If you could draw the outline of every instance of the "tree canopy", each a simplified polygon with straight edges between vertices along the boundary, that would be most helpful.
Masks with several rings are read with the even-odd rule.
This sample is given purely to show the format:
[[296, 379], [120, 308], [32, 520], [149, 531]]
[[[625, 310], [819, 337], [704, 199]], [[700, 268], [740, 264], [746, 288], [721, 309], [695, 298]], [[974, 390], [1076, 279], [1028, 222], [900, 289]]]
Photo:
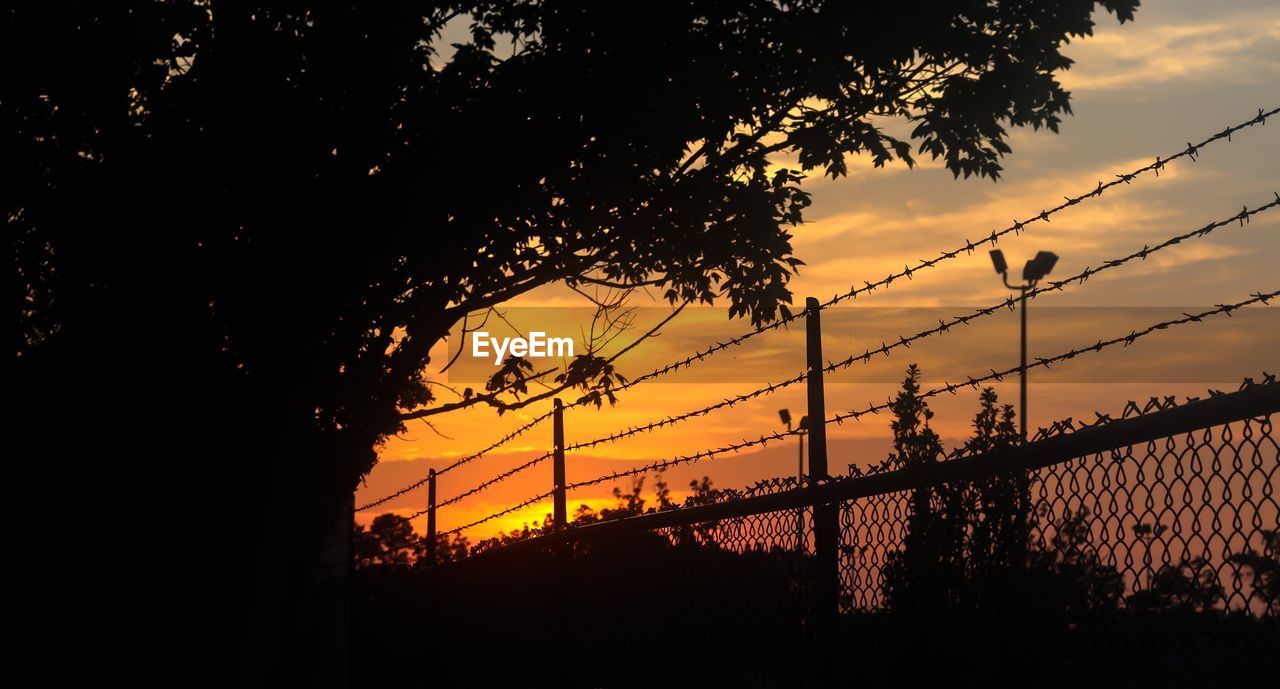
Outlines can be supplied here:
[[[842, 176], [852, 155], [868, 155], [877, 165], [922, 156], [941, 159], [955, 175], [998, 177], [1010, 126], [1056, 128], [1070, 101], [1054, 75], [1071, 65], [1060, 49], [1068, 39], [1092, 32], [1095, 7], [1128, 21], [1137, 0], [1045, 2], [970, 0], [940, 3], [697, 0], [636, 5], [567, 0], [280, 3], [139, 0], [130, 2], [13, 2], [0, 11], [0, 213], [7, 231], [17, 406], [14, 424], [23, 429], [22, 478], [42, 488], [56, 486], [102, 526], [96, 542], [114, 543], [111, 525], [129, 520], [141, 504], [185, 513], [225, 548], [245, 547], [236, 530], [245, 524], [278, 523], [285, 534], [322, 534], [375, 460], [375, 445], [403, 428], [405, 415], [442, 404], [424, 376], [431, 348], [463, 317], [547, 285], [655, 288], [673, 303], [723, 301], [730, 315], [765, 323], [790, 300], [787, 281], [799, 264], [789, 242], [809, 200], [801, 184], [807, 173]], [[569, 381], [590, 394], [603, 370], [597, 367]], [[284, 538], [298, 558], [320, 547], [315, 539]], [[884, 127], [894, 119], [910, 122], [910, 136], [896, 139]], [[269, 568], [277, 550], [256, 545]], [[249, 516], [227, 518], [229, 501]]]
[[[808, 200], [799, 183], [808, 170], [841, 176], [850, 155], [913, 162], [912, 146], [881, 128], [889, 118], [908, 118], [920, 154], [942, 159], [956, 175], [998, 177], [1008, 125], [1056, 128], [1069, 100], [1053, 76], [1071, 63], [1059, 51], [1065, 39], [1091, 32], [1094, 2], [1022, 3], [981, 1], [923, 7], [902, 3], [682, 2], [619, 15], [617, 7], [587, 2], [384, 3], [263, 6], [215, 2], [84, 5], [72, 12], [48, 3], [23, 3], [7, 11], [4, 206], [18, 257], [18, 353], [23, 355], [80, 320], [138, 318], [140, 327], [180, 328], [196, 336], [189, 353], [232, 374], [275, 378], [313, 403], [315, 427], [358, 427], [366, 440], [396, 430], [396, 411], [429, 404], [435, 395], [421, 378], [428, 351], [460, 317], [556, 281], [659, 286], [671, 301], [727, 299], [730, 313], [766, 322], [790, 299], [786, 279], [797, 264], [788, 239]], [[450, 21], [469, 26], [469, 39], [446, 48], [439, 37]], [[1136, 1], [1096, 3], [1128, 20]], [[769, 167], [776, 153], [791, 153], [799, 165]]]

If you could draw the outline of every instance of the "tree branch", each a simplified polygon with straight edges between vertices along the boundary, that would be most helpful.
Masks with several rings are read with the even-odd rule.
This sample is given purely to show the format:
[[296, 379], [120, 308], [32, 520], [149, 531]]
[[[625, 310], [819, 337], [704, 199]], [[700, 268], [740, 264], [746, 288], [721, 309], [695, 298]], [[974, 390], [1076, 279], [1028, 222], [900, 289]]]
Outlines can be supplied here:
[[[481, 404], [485, 404], [502, 412], [517, 410], [546, 399], [578, 385], [574, 381], [567, 381], [536, 395], [521, 400], [510, 402], [498, 399], [498, 395], [515, 384], [514, 382], [500, 390], [475, 396], [467, 400], [427, 409], [421, 409], [400, 413], [401, 420], [419, 419]], [[627, 346], [605, 360], [606, 365], [614, 362], [644, 341], [656, 335], [659, 330], [681, 313], [688, 302], [675, 309], [667, 316]], [[525, 382], [535, 377], [544, 376], [552, 370], [521, 379], [515, 382]]]

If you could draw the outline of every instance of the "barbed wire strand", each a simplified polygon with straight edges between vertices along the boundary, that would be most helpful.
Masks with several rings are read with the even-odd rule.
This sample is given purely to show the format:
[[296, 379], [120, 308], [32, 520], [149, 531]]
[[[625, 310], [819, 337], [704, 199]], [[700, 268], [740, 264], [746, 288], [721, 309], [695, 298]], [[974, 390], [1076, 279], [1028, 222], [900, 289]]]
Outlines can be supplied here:
[[[554, 410], [542, 414], [481, 450], [466, 456], [455, 461], [441, 470], [436, 472], [437, 477], [452, 470], [475, 460], [494, 450], [548, 419], [554, 414]], [[428, 475], [390, 494], [357, 507], [355, 511], [363, 511], [378, 506], [410, 492], [426, 484], [431, 479]]]
[[451, 505], [480, 492], [495, 484], [499, 483], [509, 478], [533, 467], [553, 457], [553, 452], [547, 452], [537, 457], [489, 479], [476, 486], [437, 504], [438, 509]]
[[[464, 531], [492, 520], [520, 510], [543, 501], [554, 496], [554, 491], [550, 491], [539, 495], [535, 496], [518, 504], [508, 507], [501, 511], [489, 515], [483, 518], [447, 531], [439, 532], [440, 535], [449, 536], [460, 533]], [[410, 516], [407, 519], [412, 519], [425, 514], [428, 510], [422, 510]]]
[[[1127, 347], [1142, 338], [1178, 325], [1201, 322], [1206, 318], [1218, 315], [1230, 315], [1233, 311], [1256, 304], [1269, 304], [1270, 300], [1280, 297], [1280, 290], [1264, 293], [1254, 293], [1247, 299], [1231, 304], [1219, 304], [1214, 308], [1195, 314], [1185, 314], [1180, 318], [1162, 321], [1125, 335], [1106, 340], [1099, 340], [1093, 345], [1070, 350], [1050, 357], [1037, 357], [1034, 362], [1027, 364], [1026, 369], [1045, 368], [1082, 355], [1101, 351], [1117, 345]], [[800, 433], [800, 430], [789, 430], [706, 450], [694, 454], [654, 462], [635, 468], [614, 472], [567, 485], [566, 492], [624, 478], [715, 458], [721, 454], [734, 453], [750, 447], [761, 446]], [[1024, 369], [1020, 365], [1001, 371], [995, 371], [979, 377], [969, 377], [962, 383], [948, 383], [918, 394], [921, 399], [930, 398], [943, 394], [954, 394], [962, 388], [976, 389], [984, 382], [1002, 382], [1005, 377], [1018, 373]], [[537, 503], [553, 495], [553, 490], [445, 533], [449, 535], [466, 530]], [[880, 413], [895, 404], [891, 398], [882, 403], [870, 405], [864, 409], [847, 411], [825, 419], [824, 423], [842, 425], [844, 421]], [[427, 512], [423, 510], [409, 517], [416, 517]]]

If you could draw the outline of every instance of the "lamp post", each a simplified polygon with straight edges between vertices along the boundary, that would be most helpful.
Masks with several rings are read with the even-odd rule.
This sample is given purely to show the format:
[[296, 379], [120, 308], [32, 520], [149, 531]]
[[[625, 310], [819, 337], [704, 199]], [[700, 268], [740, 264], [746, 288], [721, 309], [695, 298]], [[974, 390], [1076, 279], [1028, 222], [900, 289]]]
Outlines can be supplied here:
[[[799, 483], [803, 485], [804, 475], [804, 437], [808, 429], [807, 416], [805, 416], [800, 419], [798, 427], [799, 433], [798, 437], [799, 441], [798, 445], [799, 451], [797, 477]], [[792, 419], [789, 409], [780, 409], [778, 413], [781, 421], [789, 431], [792, 429]]]
[[1002, 251], [997, 249], [989, 251], [996, 272], [1001, 275], [1005, 286], [1010, 289], [1019, 291], [1021, 326], [1020, 381], [1020, 437], [1025, 444], [1027, 436], [1027, 293], [1034, 288], [1039, 281], [1048, 275], [1058, 260], [1058, 256], [1052, 252], [1042, 251], [1038, 252], [1033, 259], [1028, 260], [1024, 266], [1021, 284], [1010, 284], [1008, 278], [1008, 265]]
[[[808, 428], [807, 416], [802, 416], [798, 425], [798, 446], [799, 450], [797, 475], [798, 487], [803, 486], [804, 482], [804, 452], [805, 438]], [[801, 509], [797, 514], [797, 550], [804, 548], [804, 513]], [[781, 421], [790, 432], [792, 428], [792, 419], [789, 409], [780, 409], [778, 413]]]

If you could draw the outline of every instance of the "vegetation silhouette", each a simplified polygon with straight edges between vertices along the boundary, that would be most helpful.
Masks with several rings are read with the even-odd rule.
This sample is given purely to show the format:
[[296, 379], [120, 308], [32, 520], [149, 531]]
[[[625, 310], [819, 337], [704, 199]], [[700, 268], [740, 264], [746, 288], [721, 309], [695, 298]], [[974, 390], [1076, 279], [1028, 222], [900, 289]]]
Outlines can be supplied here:
[[[1180, 686], [1280, 678], [1280, 671], [1261, 660], [1265, 648], [1280, 641], [1279, 619], [1264, 605], [1252, 610], [1225, 611], [1220, 572], [1200, 556], [1163, 566], [1128, 596], [1122, 573], [1106, 561], [1093, 542], [1095, 519], [1086, 508], [1055, 517], [1044, 502], [1033, 504], [1025, 471], [1007, 471], [985, 480], [940, 485], [912, 492], [903, 547], [890, 555], [884, 573], [885, 613], [848, 617], [847, 640], [878, 661], [865, 680], [946, 682], [958, 673], [988, 682], [1025, 682], [1027, 677], [1052, 677], [1053, 684], [1159, 685]], [[893, 407], [895, 451], [888, 466], [901, 468], [945, 459], [940, 440], [927, 426], [933, 414], [919, 394], [920, 370], [911, 366]], [[983, 389], [972, 435], [958, 454], [967, 455], [1010, 447], [1020, 442], [1012, 407], [999, 405], [994, 390]], [[1256, 563], [1256, 572], [1266, 572], [1274, 558], [1251, 550], [1228, 558], [1237, 563]], [[922, 647], [911, 642], [925, 632], [940, 642], [929, 647], [929, 663], [919, 663]], [[1159, 537], [1160, 525], [1136, 524], [1133, 540]], [[1253, 597], [1266, 596], [1267, 576], [1254, 574]], [[1032, 537], [1033, 532], [1051, 535], [1043, 542]]]
[[[1250, 549], [1227, 558], [1250, 577], [1251, 610], [1226, 610], [1219, 569], [1198, 555], [1162, 567], [1128, 591], [1124, 576], [1095, 546], [1095, 516], [1085, 509], [1054, 515], [1043, 502], [1033, 506], [1025, 471], [1007, 471], [985, 479], [914, 490], [904, 499], [906, 534], [883, 568], [883, 610], [844, 612], [834, 653], [818, 655], [812, 607], [813, 557], [775, 539], [795, 528], [795, 510], [718, 523], [701, 523], [652, 531], [619, 531], [593, 538], [591, 530], [569, 530], [568, 548], [555, 544], [550, 519], [480, 542], [450, 567], [415, 569], [394, 561], [360, 571], [358, 655], [370, 686], [386, 683], [430, 684], [374, 659], [429, 647], [439, 658], [476, 660], [435, 670], [428, 680], [448, 684], [472, 681], [533, 686], [638, 687], [660, 682], [675, 686], [816, 686], [958, 681], [1003, 684], [1038, 678], [1051, 684], [1188, 686], [1229, 682], [1265, 683], [1280, 677], [1267, 652], [1280, 640], [1275, 580], [1279, 540], [1271, 532], [1262, 551]], [[940, 437], [929, 425], [934, 415], [920, 394], [921, 371], [912, 365], [893, 404], [894, 449], [883, 469], [894, 470], [947, 460]], [[651, 501], [643, 495], [644, 477], [614, 489], [615, 506], [596, 512], [582, 505], [572, 526], [742, 498], [743, 491], [716, 489], [708, 477], [690, 483], [691, 495], [679, 506], [659, 473]], [[982, 454], [1021, 443], [1013, 412], [990, 388], [982, 390], [970, 437], [955, 455]], [[1161, 537], [1160, 525], [1139, 523], [1131, 529], [1135, 541]], [[404, 543], [400, 528], [387, 528], [387, 543]], [[554, 667], [552, 674], [531, 676], [528, 667]], [[653, 672], [635, 671], [648, 660]]]
[[[618, 537], [574, 539], [569, 550], [512, 547], [551, 532], [549, 515], [544, 526], [528, 526], [477, 543], [467, 558], [451, 566], [427, 569], [377, 563], [358, 571], [357, 656], [362, 682], [370, 686], [399, 681], [423, 686], [475, 682], [488, 685], [559, 686], [651, 686], [655, 675], [627, 673], [624, 668], [651, 661], [663, 683], [737, 684], [772, 679], [784, 683], [795, 655], [802, 652], [809, 592], [800, 570], [808, 567], [807, 557], [782, 548], [736, 551], [719, 545], [710, 527], [683, 527], [670, 534], [631, 532]], [[659, 475], [651, 504], [642, 494], [644, 477], [635, 478], [629, 490], [615, 489], [616, 505], [595, 512], [583, 504], [575, 515], [573, 527], [716, 501], [731, 493], [713, 488], [709, 478], [689, 484], [693, 494], [677, 506]], [[408, 667], [379, 664], [373, 658], [415, 652], [452, 660], [428, 678], [415, 677]], [[737, 668], [726, 662], [750, 649], [759, 653], [763, 662]], [[562, 659], [545, 676], [529, 669], [547, 665], [549, 657]], [[503, 658], [503, 663], [484, 662], [493, 656]]]
[[1265, 613], [1273, 617], [1280, 617], [1280, 530], [1272, 530], [1266, 533], [1265, 547], [1260, 551], [1251, 548], [1232, 557], [1233, 562], [1249, 573], [1252, 590], [1251, 598], [1260, 605]]
[[[903, 548], [891, 555], [885, 572], [887, 604], [893, 609], [904, 612], [935, 613], [950, 606], [960, 595], [958, 588], [965, 580], [964, 519], [956, 517], [965, 514], [964, 486], [945, 484], [932, 488], [913, 491]], [[920, 370], [912, 364], [891, 409], [895, 417], [891, 424], [894, 440], [894, 454], [888, 459], [892, 468], [903, 469], [924, 466], [941, 460], [944, 455], [941, 439], [929, 425], [933, 413], [919, 396]]]
[[428, 537], [416, 534], [407, 518], [391, 513], [377, 516], [367, 530], [359, 523], [353, 524], [353, 537], [354, 565], [358, 570], [376, 567], [403, 568], [424, 568], [436, 564], [455, 562], [465, 557], [470, 549], [468, 540], [465, 536], [455, 535], [451, 538], [443, 534], [437, 535], [435, 551], [432, 555]]
[[[343, 674], [333, 635], [345, 608], [318, 572], [327, 541], [349, 520], [350, 496], [376, 461], [376, 449], [410, 422], [477, 405], [507, 412], [561, 393], [612, 404], [618, 373], [603, 352], [587, 353], [532, 394], [528, 368], [515, 361], [486, 389], [452, 392], [427, 380], [430, 353], [464, 317], [557, 282], [582, 291], [650, 287], [674, 304], [723, 300], [730, 315], [761, 324], [784, 312], [795, 267], [790, 232], [810, 200], [801, 185], [807, 171], [841, 177], [852, 155], [868, 155], [877, 166], [919, 155], [942, 160], [953, 175], [998, 177], [1011, 126], [1056, 129], [1071, 100], [1055, 76], [1071, 63], [1060, 51], [1066, 39], [1091, 33], [1096, 7], [1128, 21], [1138, 0], [1056, 3], [971, 0], [949, 3], [726, 3], [708, 0], [661, 4], [621, 16], [611, 2], [257, 2], [131, 0], [105, 3], [13, 2], [0, 11], [0, 215], [5, 223], [12, 362], [3, 385], [13, 484], [27, 487], [42, 523], [18, 533], [19, 573], [33, 591], [20, 604], [33, 677], [72, 684], [109, 677], [214, 686], [296, 680], [302, 667], [327, 684]], [[883, 117], [910, 123], [906, 139], [879, 127]], [[48, 648], [85, 659], [82, 663], [43, 662]], [[774, 169], [774, 154], [792, 155], [798, 165]]]

